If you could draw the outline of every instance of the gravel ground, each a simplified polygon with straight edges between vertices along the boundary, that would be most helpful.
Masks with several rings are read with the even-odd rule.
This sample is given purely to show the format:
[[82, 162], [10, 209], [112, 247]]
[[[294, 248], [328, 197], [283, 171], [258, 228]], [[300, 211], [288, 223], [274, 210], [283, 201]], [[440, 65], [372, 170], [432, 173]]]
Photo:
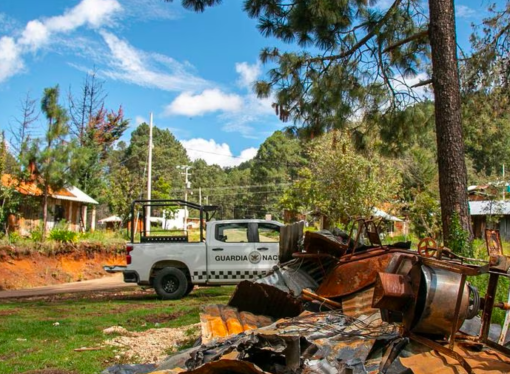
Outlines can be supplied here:
[[120, 326], [115, 326], [108, 328], [102, 331], [108, 335], [116, 334], [120, 335], [104, 341], [106, 345], [114, 346], [119, 348], [117, 359], [123, 357], [132, 362], [141, 363], [159, 363], [165, 359], [169, 354], [178, 350], [180, 346], [192, 343], [200, 336], [200, 324], [195, 324], [176, 328], [160, 328], [152, 329], [142, 332], [131, 332]]

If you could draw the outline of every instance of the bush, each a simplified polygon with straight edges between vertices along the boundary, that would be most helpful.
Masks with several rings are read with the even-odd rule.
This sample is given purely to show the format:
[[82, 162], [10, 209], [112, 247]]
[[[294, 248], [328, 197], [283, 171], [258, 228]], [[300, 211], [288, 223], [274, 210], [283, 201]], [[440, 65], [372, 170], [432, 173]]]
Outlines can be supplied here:
[[43, 230], [41, 226], [39, 229], [34, 230], [30, 232], [30, 239], [35, 242], [41, 242], [43, 239]]
[[78, 239], [78, 233], [70, 230], [67, 222], [63, 220], [56, 224], [49, 234], [50, 239], [58, 242], [67, 243], [75, 243]]
[[22, 239], [20, 234], [17, 232], [10, 232], [8, 235], [9, 243], [14, 244], [18, 243], [21, 239]]

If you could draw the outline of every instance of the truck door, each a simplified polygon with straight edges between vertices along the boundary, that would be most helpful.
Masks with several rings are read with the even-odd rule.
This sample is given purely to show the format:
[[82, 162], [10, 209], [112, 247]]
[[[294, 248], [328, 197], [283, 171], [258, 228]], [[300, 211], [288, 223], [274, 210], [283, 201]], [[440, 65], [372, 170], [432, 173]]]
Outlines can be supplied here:
[[258, 223], [257, 234], [257, 242], [255, 248], [261, 255], [261, 263], [266, 271], [270, 270], [278, 263], [279, 257], [280, 228], [280, 226], [267, 222], [269, 223]]
[[233, 223], [216, 223], [214, 230], [215, 230], [213, 238], [207, 244], [207, 261], [208, 282], [225, 284], [230, 283], [234, 284], [244, 280], [248, 280], [258, 278], [259, 274], [258, 270], [260, 262], [257, 255], [259, 253], [255, 248], [256, 244], [257, 228], [256, 224], [250, 223], [237, 222]]

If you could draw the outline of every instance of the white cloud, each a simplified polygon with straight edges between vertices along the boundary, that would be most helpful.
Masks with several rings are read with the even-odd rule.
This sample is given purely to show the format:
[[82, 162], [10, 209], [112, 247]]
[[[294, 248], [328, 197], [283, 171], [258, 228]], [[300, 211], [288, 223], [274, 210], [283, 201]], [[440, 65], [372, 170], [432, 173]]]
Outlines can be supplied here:
[[5, 80], [19, 72], [23, 70], [24, 64], [18, 47], [13, 38], [4, 36], [0, 38], [0, 82]]
[[165, 115], [171, 115], [173, 114], [191, 116], [200, 116], [208, 113], [220, 111], [223, 112], [236, 112], [242, 107], [243, 101], [241, 97], [235, 94], [226, 94], [218, 89], [209, 89], [203, 91], [201, 94], [195, 95], [189, 92], [185, 92], [180, 95], [170, 104], [165, 109]]
[[430, 78], [427, 74], [422, 72], [412, 77], [395, 76], [393, 85], [394, 89], [400, 92], [412, 92], [415, 97], [422, 98], [426, 98], [431, 96], [431, 85], [422, 86], [415, 88], [410, 88], [413, 86], [421, 82], [429, 80]]
[[244, 162], [252, 159], [257, 155], [258, 149], [253, 147], [251, 147], [242, 151], [239, 157], [239, 158], [243, 160], [241, 161]]
[[226, 132], [235, 132], [239, 133], [246, 138], [258, 138], [260, 131], [256, 132], [252, 124], [257, 123], [278, 122], [271, 104], [275, 101], [273, 97], [259, 99], [252, 90], [252, 85], [261, 73], [260, 65], [256, 64], [251, 65], [246, 62], [242, 62], [235, 65], [235, 69], [239, 76], [237, 82], [244, 92], [240, 94], [232, 93], [226, 93], [218, 88], [206, 89], [200, 93], [188, 92], [182, 93], [168, 105], [164, 109], [163, 115], [174, 115], [197, 116], [204, 115], [210, 113], [220, 112], [219, 118], [222, 123], [222, 130]]
[[80, 27], [86, 26], [92, 28], [98, 28], [111, 22], [114, 16], [123, 9], [117, 0], [82, 0], [78, 5], [68, 10], [62, 15], [46, 18], [39, 20], [32, 20], [28, 22], [18, 38], [8, 37], [2, 37], [2, 52], [10, 52], [9, 56], [0, 56], [0, 82], [4, 81], [22, 70], [24, 62], [22, 58], [23, 54], [30, 52], [35, 52], [44, 47], [56, 39], [59, 34], [71, 32]]
[[65, 33], [70, 32], [80, 27], [85, 26], [93, 28], [97, 28], [111, 21], [115, 14], [120, 12], [123, 9], [117, 0], [83, 0], [76, 6], [68, 10], [62, 15], [52, 17], [41, 20], [33, 20], [28, 22], [18, 43], [26, 46], [32, 50], [36, 50], [42, 47], [49, 41], [52, 34]]
[[142, 21], [161, 20], [171, 20], [180, 18], [182, 11], [181, 5], [174, 2], [167, 2], [160, 0], [118, 0], [123, 4], [124, 14], [129, 18], [134, 18], [138, 22]]
[[113, 79], [119, 80], [147, 87], [151, 87], [169, 91], [179, 91], [201, 89], [210, 85], [207, 81], [194, 75], [190, 65], [180, 63], [169, 57], [154, 53], [147, 53], [137, 49], [131, 45], [126, 41], [119, 38], [113, 34], [106, 31], [100, 32], [110, 51], [106, 56], [108, 69], [100, 70], [101, 73]]
[[475, 10], [465, 5], [456, 5], [455, 8], [457, 18], [469, 18], [474, 17], [477, 13]]
[[28, 22], [23, 32], [21, 37], [18, 41], [18, 43], [24, 46], [33, 51], [37, 50], [48, 42], [50, 34], [50, 32], [45, 24], [37, 20], [32, 21]]
[[256, 148], [248, 148], [242, 151], [239, 156], [234, 156], [231, 151], [229, 145], [225, 143], [220, 144], [215, 142], [213, 139], [208, 140], [201, 138], [195, 138], [193, 139], [180, 141], [181, 143], [186, 150], [191, 160], [202, 159], [209, 165], [217, 164], [222, 167], [231, 167], [236, 166], [255, 157], [257, 150]]
[[0, 33], [9, 33], [14, 30], [17, 26], [17, 21], [6, 14], [4, 13], [0, 13]]
[[143, 123], [148, 123], [148, 121], [145, 117], [141, 116], [136, 116], [135, 119], [135, 126], [137, 126]]
[[236, 71], [240, 76], [239, 81], [240, 86], [251, 89], [253, 84], [257, 79], [261, 73], [261, 69], [259, 64], [250, 65], [246, 62], [242, 62], [240, 63], [236, 63], [235, 67]]

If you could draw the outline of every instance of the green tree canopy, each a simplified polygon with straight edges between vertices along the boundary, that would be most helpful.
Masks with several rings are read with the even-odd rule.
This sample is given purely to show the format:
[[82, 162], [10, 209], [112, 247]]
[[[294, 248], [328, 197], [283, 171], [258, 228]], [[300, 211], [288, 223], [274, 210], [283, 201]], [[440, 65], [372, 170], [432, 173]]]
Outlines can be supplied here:
[[41, 189], [43, 194], [43, 231], [45, 236], [47, 231], [48, 211], [48, 199], [50, 195], [63, 187], [71, 185], [74, 181], [75, 175], [72, 169], [73, 163], [73, 152], [75, 148], [75, 143], [69, 140], [69, 130], [68, 117], [65, 109], [59, 103], [59, 86], [50, 88], [46, 88], [41, 102], [41, 110], [47, 120], [47, 128], [43, 139], [28, 139], [22, 147], [25, 150], [23, 160], [24, 167], [27, 172], [27, 177], [32, 177], [32, 172], [37, 173], [35, 180]]
[[370, 216], [374, 207], [380, 207], [382, 203], [394, 201], [398, 197], [400, 180], [398, 172], [390, 166], [389, 160], [375, 155], [367, 158], [355, 150], [350, 135], [345, 132], [335, 131], [313, 140], [310, 144], [308, 150], [309, 164], [300, 170], [298, 181], [293, 187], [289, 188], [282, 202], [286, 208], [303, 212], [311, 211], [327, 216], [331, 223], [344, 223], [353, 217]]
[[251, 191], [260, 195], [255, 199], [261, 206], [256, 208], [260, 211], [259, 216], [263, 216], [266, 213], [270, 213], [277, 218], [281, 218], [279, 201], [285, 188], [297, 178], [299, 169], [306, 164], [303, 152], [303, 146], [299, 140], [281, 131], [276, 131], [261, 144], [256, 156], [252, 161], [251, 180], [252, 185], [257, 186], [264, 186]]
[[[148, 150], [149, 136], [149, 125], [142, 123], [132, 132], [129, 146], [121, 141], [115, 151], [111, 152], [108, 161], [108, 204], [112, 213], [120, 215], [123, 219], [127, 219], [130, 205], [133, 200], [146, 198]], [[153, 136], [152, 194], [156, 198], [184, 198], [184, 177], [180, 174], [181, 170], [177, 169], [177, 165], [186, 165], [190, 162], [185, 149], [169, 130], [153, 127]]]

